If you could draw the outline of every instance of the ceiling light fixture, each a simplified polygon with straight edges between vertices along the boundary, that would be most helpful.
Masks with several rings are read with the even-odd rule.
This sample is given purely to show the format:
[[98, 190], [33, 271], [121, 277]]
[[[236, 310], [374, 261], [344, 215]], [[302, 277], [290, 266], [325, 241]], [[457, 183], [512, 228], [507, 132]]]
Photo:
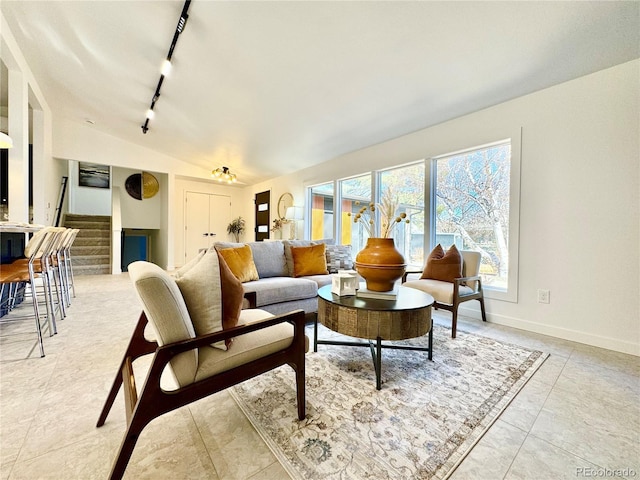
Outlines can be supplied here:
[[5, 149], [12, 148], [13, 146], [13, 142], [10, 136], [2, 132], [0, 132], [0, 149]]
[[221, 182], [225, 181], [230, 184], [237, 181], [237, 176], [230, 172], [229, 168], [224, 166], [215, 169], [211, 172], [211, 176]]
[[171, 69], [171, 61], [176, 44], [179, 36], [183, 31], [188, 18], [188, 11], [191, 1], [192, 0], [186, 0], [173, 37], [168, 54], [161, 67], [161, 75], [151, 102], [150, 108], [147, 112], [145, 122], [141, 127], [144, 134], [146, 134], [149, 129], [149, 122], [153, 117], [155, 105], [160, 96], [160, 91], [165, 77]]

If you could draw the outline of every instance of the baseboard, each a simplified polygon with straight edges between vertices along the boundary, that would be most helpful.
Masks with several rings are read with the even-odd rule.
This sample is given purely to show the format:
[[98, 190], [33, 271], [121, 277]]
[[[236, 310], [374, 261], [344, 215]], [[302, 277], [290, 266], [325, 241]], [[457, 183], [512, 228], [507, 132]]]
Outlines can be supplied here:
[[[640, 356], [640, 345], [635, 343], [604, 336], [596, 335], [570, 329], [542, 324], [504, 315], [491, 313], [487, 312], [487, 322], [493, 323], [549, 336], [615, 351], [636, 356]], [[480, 311], [475, 309], [459, 307], [459, 314], [476, 319], [481, 320]]]

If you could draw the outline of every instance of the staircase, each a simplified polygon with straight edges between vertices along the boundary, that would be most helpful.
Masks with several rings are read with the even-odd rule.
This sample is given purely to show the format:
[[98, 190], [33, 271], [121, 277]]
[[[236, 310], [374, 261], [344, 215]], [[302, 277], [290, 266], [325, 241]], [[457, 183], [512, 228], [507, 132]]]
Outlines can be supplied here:
[[75, 228], [80, 230], [71, 249], [71, 255], [74, 275], [111, 274], [110, 244], [111, 240], [111, 216], [65, 214], [64, 226], [68, 228]]

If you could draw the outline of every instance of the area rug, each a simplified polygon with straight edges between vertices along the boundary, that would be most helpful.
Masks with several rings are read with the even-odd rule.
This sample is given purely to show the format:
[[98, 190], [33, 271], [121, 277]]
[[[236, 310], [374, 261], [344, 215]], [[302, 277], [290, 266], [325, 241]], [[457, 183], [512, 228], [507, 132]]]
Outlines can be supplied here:
[[[547, 354], [462, 331], [452, 340], [449, 329], [435, 325], [433, 362], [422, 352], [387, 349], [382, 354], [382, 389], [377, 392], [371, 354], [369, 348], [319, 345], [317, 353], [308, 352], [306, 362], [306, 392], [307, 418], [301, 422], [297, 420], [295, 378], [292, 368], [284, 366], [229, 389], [232, 396], [293, 479], [394, 479], [446, 479], [545, 360]], [[426, 346], [427, 336], [397, 343]], [[325, 330], [320, 331], [320, 339], [331, 333]]]

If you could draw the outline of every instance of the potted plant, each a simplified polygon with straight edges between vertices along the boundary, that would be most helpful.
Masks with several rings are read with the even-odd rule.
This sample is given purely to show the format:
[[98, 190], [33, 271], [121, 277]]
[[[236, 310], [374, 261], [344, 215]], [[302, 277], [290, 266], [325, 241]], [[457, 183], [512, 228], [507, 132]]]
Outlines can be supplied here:
[[235, 219], [231, 221], [227, 227], [227, 231], [229, 235], [230, 234], [234, 236], [236, 242], [239, 242], [240, 236], [244, 233], [245, 229], [245, 220], [240, 216]]

